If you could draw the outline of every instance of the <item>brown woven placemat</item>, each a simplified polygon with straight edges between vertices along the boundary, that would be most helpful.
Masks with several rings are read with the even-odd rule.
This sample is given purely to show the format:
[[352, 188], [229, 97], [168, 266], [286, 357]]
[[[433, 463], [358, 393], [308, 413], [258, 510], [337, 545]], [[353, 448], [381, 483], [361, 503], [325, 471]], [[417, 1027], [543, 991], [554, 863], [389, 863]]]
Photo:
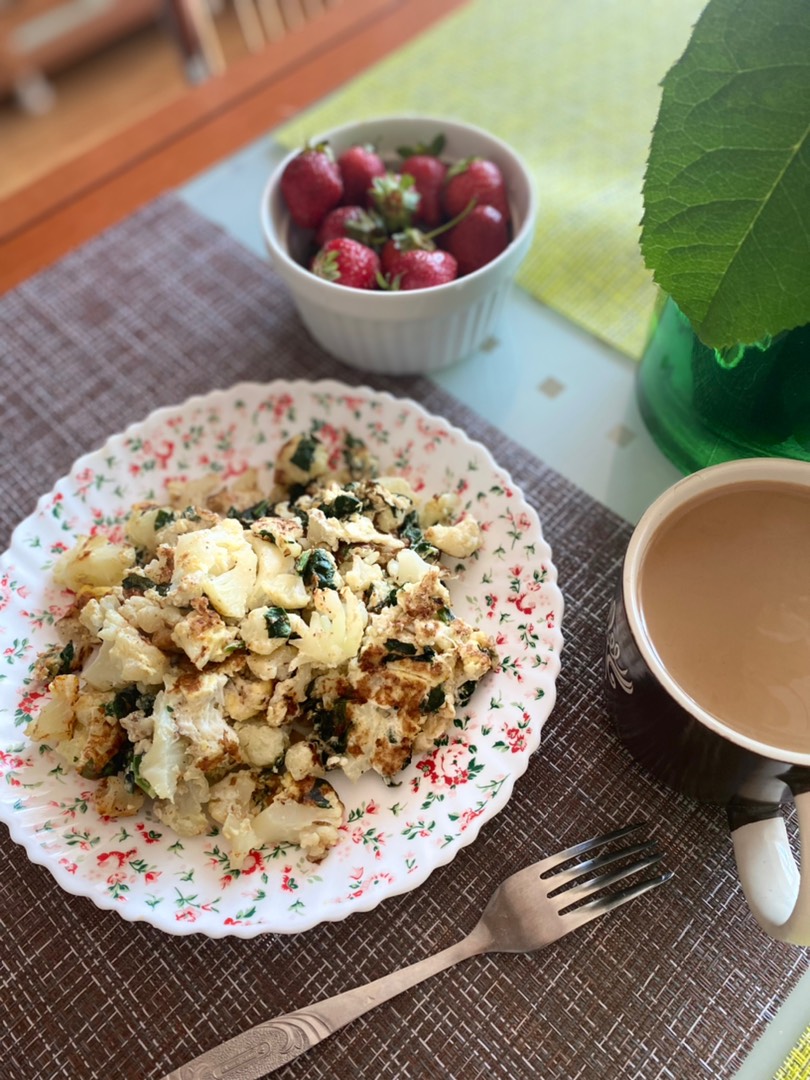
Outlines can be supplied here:
[[372, 380], [331, 360], [308, 340], [279, 281], [264, 264], [174, 199], [165, 197], [0, 300], [0, 544], [74, 458], [156, 407], [244, 379], [333, 376], [350, 383], [367, 382], [417, 399], [486, 444], [538, 507], [566, 597], [565, 649], [557, 703], [538, 751], [505, 810], [419, 890], [298, 936], [237, 939], [174, 938], [66, 894], [0, 830], [0, 1078], [152, 1079], [252, 1024], [367, 981], [451, 943], [470, 928], [491, 891], [508, 873], [562, 846], [642, 816], [653, 823], [677, 877], [670, 885], [536, 954], [483, 957], [469, 962], [386, 1004], [278, 1072], [279, 1078], [398, 1080], [427, 1077], [574, 1080], [586, 1077], [688, 1080], [731, 1076], [808, 964], [808, 952], [768, 941], [749, 917], [737, 882], [722, 813], [668, 793], [640, 772], [617, 742], [604, 711], [601, 688], [602, 631], [609, 597], [630, 527], [426, 380]]

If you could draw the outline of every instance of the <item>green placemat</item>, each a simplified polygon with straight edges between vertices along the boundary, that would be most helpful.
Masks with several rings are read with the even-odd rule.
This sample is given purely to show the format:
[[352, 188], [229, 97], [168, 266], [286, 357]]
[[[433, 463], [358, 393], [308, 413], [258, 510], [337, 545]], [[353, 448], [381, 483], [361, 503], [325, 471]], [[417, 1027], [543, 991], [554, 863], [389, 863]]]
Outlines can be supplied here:
[[520, 272], [518, 283], [535, 297], [633, 358], [641, 355], [656, 291], [638, 250], [642, 176], [660, 98], [659, 82], [683, 49], [706, 0], [473, 0], [467, 5], [282, 129], [278, 136], [286, 146], [299, 145], [318, 132], [350, 120], [403, 112], [453, 117], [478, 124], [512, 144], [525, 157], [538, 187], [539, 211], [535, 242]]
[[774, 1080], [810, 1080], [810, 1027], [808, 1027], [781, 1067], [775, 1075]]

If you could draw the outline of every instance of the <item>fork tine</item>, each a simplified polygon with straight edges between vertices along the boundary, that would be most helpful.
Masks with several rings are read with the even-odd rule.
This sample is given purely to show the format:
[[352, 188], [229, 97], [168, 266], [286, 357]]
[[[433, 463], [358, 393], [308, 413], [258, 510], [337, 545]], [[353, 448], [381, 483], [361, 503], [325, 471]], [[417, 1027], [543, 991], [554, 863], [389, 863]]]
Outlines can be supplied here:
[[533, 870], [540, 872], [541, 876], [547, 872], [576, 856], [589, 852], [612, 841], [623, 837], [644, 826], [646, 822], [640, 821], [572, 846], [568, 848], [534, 864]]
[[567, 870], [553, 872], [542, 879], [555, 890], [549, 895], [555, 895], [556, 891], [562, 888], [567, 884], [580, 878], [587, 872], [599, 870], [603, 867], [620, 859], [626, 858], [646, 852], [651, 852], [657, 845], [656, 839], [629, 846], [579, 863]]
[[558, 894], [554, 898], [560, 909], [563, 910], [574, 903], [634, 874], [647, 869], [661, 861], [664, 857], [664, 853], [658, 852], [655, 854], [609, 873], [595, 876]]
[[674, 875], [670, 870], [658, 876], [646, 880], [606, 897], [597, 898], [562, 916], [567, 924], [566, 933], [583, 925], [613, 910], [655, 888], [669, 881]]

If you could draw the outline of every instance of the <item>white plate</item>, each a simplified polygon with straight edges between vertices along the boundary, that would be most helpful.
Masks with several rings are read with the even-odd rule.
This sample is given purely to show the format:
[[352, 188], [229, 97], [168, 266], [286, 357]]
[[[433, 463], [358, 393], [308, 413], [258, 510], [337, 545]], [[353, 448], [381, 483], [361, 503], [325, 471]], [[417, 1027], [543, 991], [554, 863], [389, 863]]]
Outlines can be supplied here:
[[[334, 382], [278, 381], [264, 385], [245, 383], [156, 412], [80, 460], [15, 531], [9, 549], [0, 560], [0, 817], [33, 862], [45, 865], [66, 891], [169, 932], [250, 937], [262, 932], [293, 933], [375, 907], [380, 901], [422, 885], [433, 869], [450, 861], [505, 804], [540, 740], [541, 729], [553, 705], [561, 645], [562, 598], [537, 515], [485, 448], [412, 401]], [[28, 741], [22, 728], [42, 704], [30, 678], [36, 653], [57, 640], [54, 623], [70, 603], [69, 595], [51, 585], [49, 570], [56, 555], [83, 533], [100, 531], [117, 538], [131, 503], [161, 496], [168, 480], [217, 472], [230, 479], [251, 465], [259, 468], [269, 490], [274, 455], [285, 439], [314, 427], [327, 443], [346, 430], [366, 441], [386, 472], [401, 473], [426, 495], [455, 490], [484, 528], [484, 545], [449, 584], [456, 614], [485, 628], [496, 639], [500, 668], [488, 675], [435, 750], [412, 763], [394, 788], [369, 773], [353, 786], [341, 775], [329, 774], [348, 809], [342, 839], [319, 866], [308, 863], [295, 846], [261, 850], [241, 871], [231, 867], [216, 835], [181, 839], [150, 815], [113, 820], [98, 816], [91, 797], [93, 783], [62, 769], [55, 754]]]

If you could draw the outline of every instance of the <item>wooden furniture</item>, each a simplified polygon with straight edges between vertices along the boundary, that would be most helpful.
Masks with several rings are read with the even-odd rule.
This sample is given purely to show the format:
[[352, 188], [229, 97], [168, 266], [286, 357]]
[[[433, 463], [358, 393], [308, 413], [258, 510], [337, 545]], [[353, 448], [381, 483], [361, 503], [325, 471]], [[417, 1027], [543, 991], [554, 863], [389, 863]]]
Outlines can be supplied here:
[[19, 91], [32, 79], [44, 79], [96, 50], [159, 18], [163, 10], [162, 0], [11, 0], [0, 6], [0, 97]]
[[319, 18], [290, 31], [281, 41], [268, 44], [262, 53], [245, 59], [218, 79], [208, 81], [151, 116], [59, 168], [0, 203], [0, 292], [10, 288], [154, 197], [185, 180], [339, 86], [359, 70], [392, 51], [461, 4], [464, 0], [354, 0], [330, 7]]

